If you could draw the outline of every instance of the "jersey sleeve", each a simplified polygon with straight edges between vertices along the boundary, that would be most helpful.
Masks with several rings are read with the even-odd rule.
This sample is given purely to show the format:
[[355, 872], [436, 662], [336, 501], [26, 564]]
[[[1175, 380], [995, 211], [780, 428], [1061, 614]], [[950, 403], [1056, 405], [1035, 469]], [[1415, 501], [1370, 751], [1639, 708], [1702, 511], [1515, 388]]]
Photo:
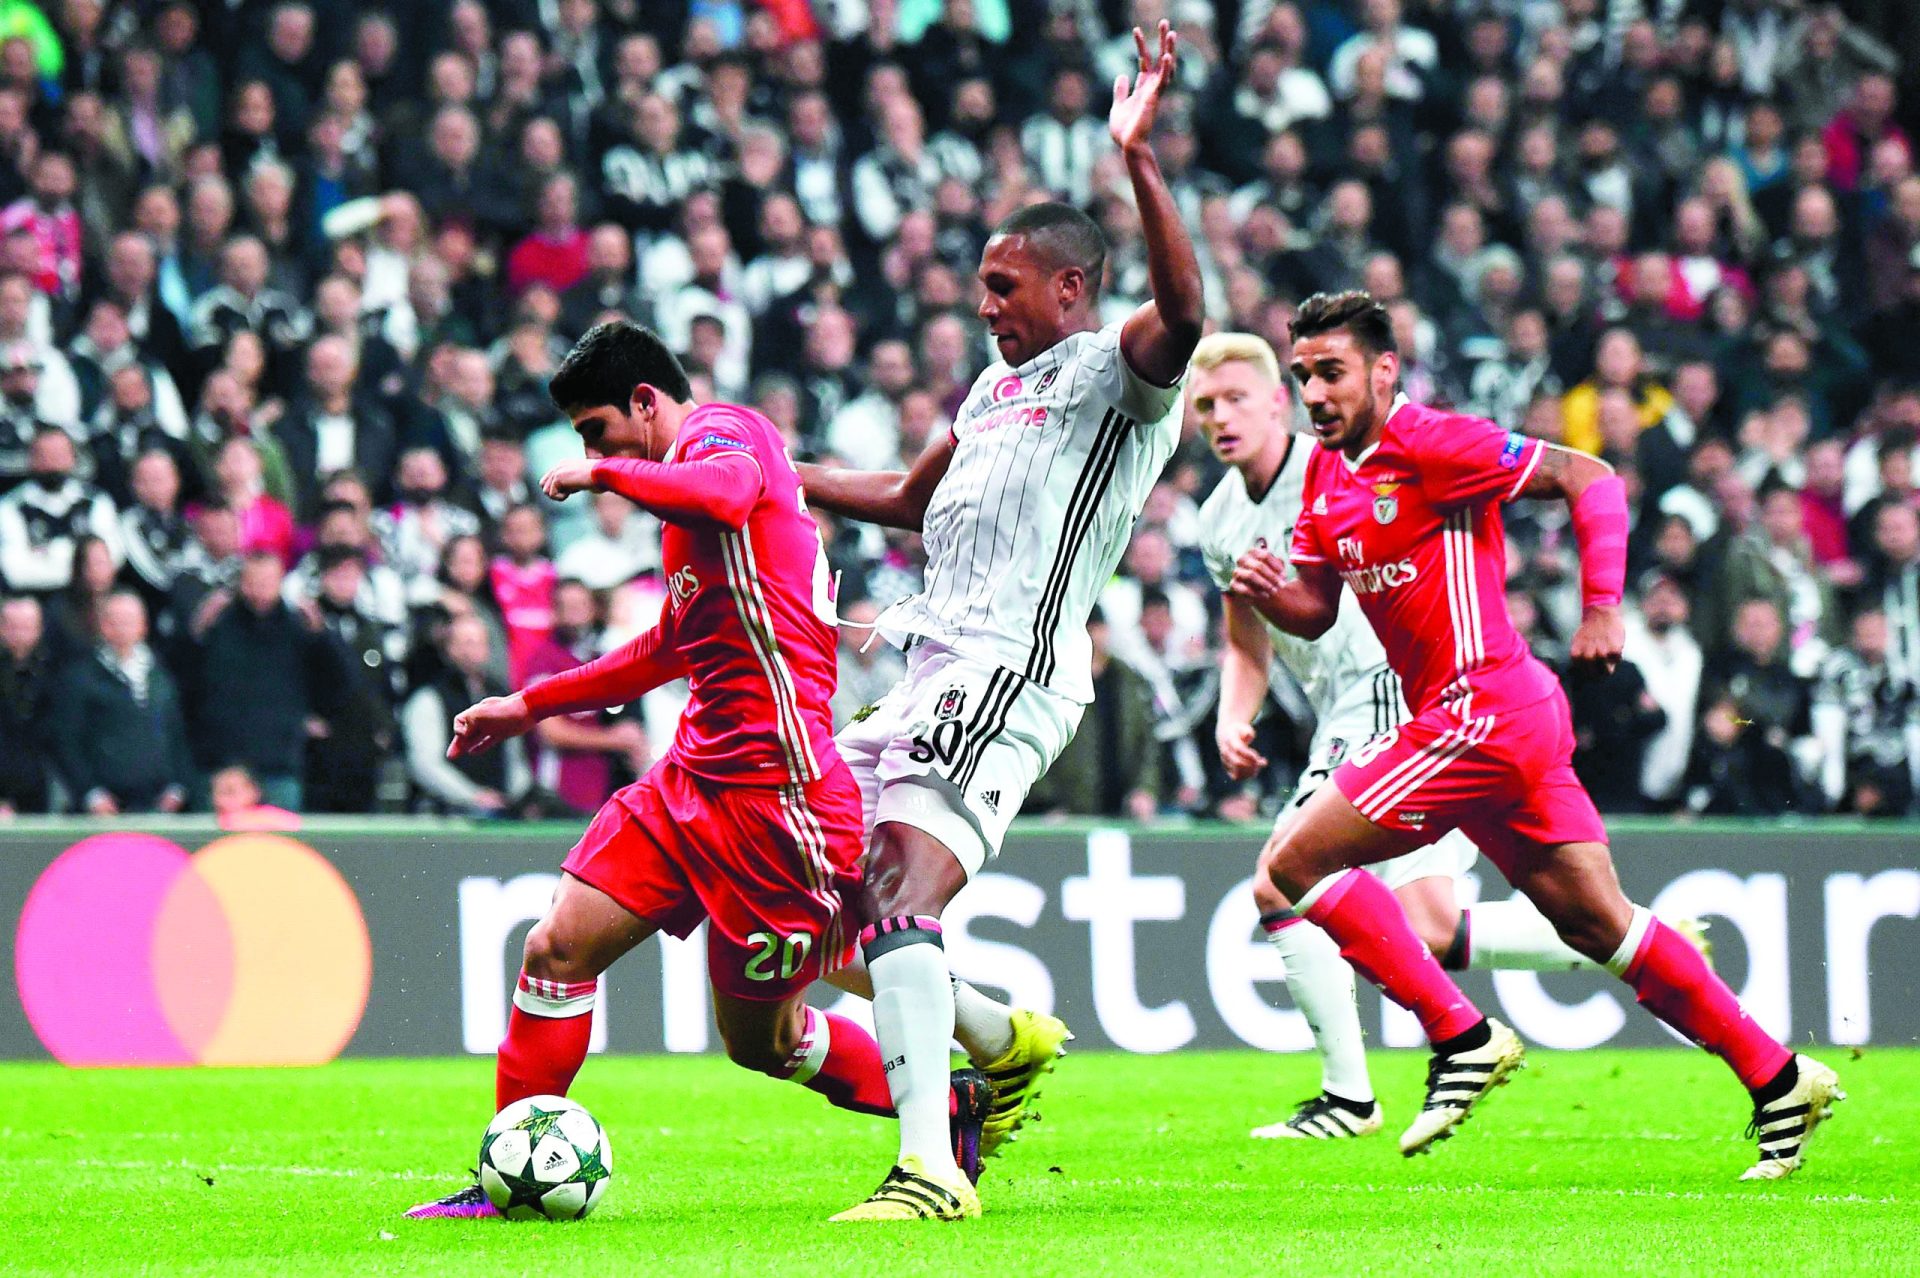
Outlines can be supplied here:
[[1503, 429], [1484, 419], [1465, 416], [1436, 414], [1413, 432], [1409, 441], [1425, 495], [1434, 505], [1445, 508], [1514, 500], [1536, 468], [1546, 447], [1543, 441]]
[[1128, 364], [1121, 346], [1122, 325], [1116, 322], [1100, 330], [1096, 336], [1094, 349], [1089, 352], [1087, 367], [1102, 397], [1137, 422], [1154, 423], [1163, 419], [1181, 398], [1186, 377], [1167, 387], [1158, 386], [1142, 377]]
[[1325, 494], [1318, 490], [1317, 477], [1320, 471], [1320, 454], [1316, 453], [1308, 468], [1303, 488], [1301, 508], [1296, 517], [1288, 558], [1293, 563], [1325, 563], [1331, 558], [1322, 539], [1317, 510], [1324, 511]]

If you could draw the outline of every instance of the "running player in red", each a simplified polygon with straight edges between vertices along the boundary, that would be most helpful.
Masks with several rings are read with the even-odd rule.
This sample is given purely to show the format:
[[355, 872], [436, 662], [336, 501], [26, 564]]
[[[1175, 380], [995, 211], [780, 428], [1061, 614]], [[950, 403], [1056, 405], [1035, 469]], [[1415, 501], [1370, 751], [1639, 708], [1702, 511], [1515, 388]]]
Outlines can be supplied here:
[[[548, 914], [529, 932], [508, 1030], [497, 1057], [496, 1104], [567, 1091], [586, 1054], [599, 975], [626, 952], [661, 930], [683, 939], [705, 920], [717, 1024], [730, 1058], [747, 1068], [801, 1083], [843, 1108], [885, 1116], [895, 1112], [877, 1045], [865, 1029], [802, 1003], [805, 987], [847, 962], [859, 926], [843, 916], [843, 899], [858, 886], [864, 832], [860, 791], [834, 746], [829, 703], [836, 681], [835, 622], [824, 555], [794, 467], [774, 426], [757, 412], [721, 404], [693, 406], [686, 372], [653, 332], [615, 321], [588, 332], [554, 374], [549, 392], [585, 442], [588, 460], [556, 466], [541, 483], [552, 499], [588, 490], [618, 492], [659, 517], [669, 598], [659, 625], [612, 653], [507, 697], [486, 699], [456, 716], [450, 757], [484, 750], [553, 716], [624, 705], [665, 682], [686, 677], [692, 693], [673, 744], [655, 768], [606, 802], [568, 858]], [[991, 1095], [984, 1074], [956, 1073], [950, 1111], [958, 1156], [978, 1175], [978, 1136]], [[418, 1218], [497, 1215], [477, 1184], [407, 1213]]]
[[1393, 893], [1360, 870], [1460, 828], [1552, 922], [1565, 942], [1625, 980], [1651, 1012], [1727, 1062], [1751, 1094], [1760, 1156], [1742, 1179], [1777, 1179], [1800, 1167], [1806, 1140], [1843, 1094], [1831, 1068], [1784, 1048], [1756, 1025], [1691, 942], [1622, 895], [1600, 817], [1570, 765], [1573, 737], [1568, 704], [1554, 675], [1526, 648], [1504, 611], [1505, 547], [1500, 507], [1519, 497], [1567, 501], [1581, 561], [1584, 617], [1571, 646], [1576, 666], [1610, 669], [1620, 658], [1628, 513], [1623, 482], [1598, 460], [1469, 418], [1414, 405], [1395, 393], [1399, 362], [1387, 313], [1368, 294], [1352, 292], [1308, 298], [1292, 322], [1292, 366], [1321, 447], [1310, 461], [1291, 556], [1297, 576], [1265, 549], [1249, 550], [1237, 563], [1231, 589], [1282, 629], [1313, 639], [1333, 625], [1342, 587], [1353, 590], [1403, 684], [1412, 719], [1353, 752], [1288, 829], [1275, 835], [1262, 852], [1262, 869], [1302, 915], [1332, 936], [1351, 965], [1420, 1018], [1434, 1049], [1424, 1108], [1400, 1139], [1403, 1154], [1422, 1153], [1464, 1121], [1474, 1104], [1522, 1064], [1522, 1045], [1510, 1029], [1475, 1010], [1416, 936]]

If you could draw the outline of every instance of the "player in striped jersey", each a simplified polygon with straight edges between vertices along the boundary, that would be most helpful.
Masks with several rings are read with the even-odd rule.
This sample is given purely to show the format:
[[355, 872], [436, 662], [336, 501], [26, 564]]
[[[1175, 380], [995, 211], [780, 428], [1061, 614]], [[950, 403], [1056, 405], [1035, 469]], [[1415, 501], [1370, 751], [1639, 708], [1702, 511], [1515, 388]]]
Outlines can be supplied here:
[[[1223, 766], [1236, 781], [1254, 775], [1268, 764], [1253, 748], [1253, 722], [1267, 695], [1271, 662], [1277, 657], [1301, 685], [1317, 718], [1309, 757], [1295, 792], [1275, 822], [1275, 833], [1285, 830], [1341, 763], [1408, 718], [1400, 687], [1377, 637], [1352, 592], [1343, 592], [1332, 629], [1311, 641], [1272, 627], [1243, 597], [1223, 595], [1227, 631], [1216, 738]], [[1200, 509], [1203, 555], [1215, 583], [1226, 592], [1238, 558], [1254, 547], [1288, 548], [1301, 511], [1303, 482], [1314, 444], [1290, 430], [1291, 404], [1273, 348], [1254, 334], [1218, 333], [1203, 339], [1191, 360], [1190, 406], [1215, 454], [1230, 469]], [[1297, 915], [1267, 877], [1255, 876], [1253, 889], [1267, 937], [1284, 958], [1288, 989], [1310, 1025], [1323, 1066], [1322, 1090], [1288, 1119], [1253, 1131], [1260, 1138], [1345, 1138], [1379, 1131], [1384, 1117], [1372, 1091], [1354, 996], [1353, 971], [1326, 933]], [[1454, 883], [1479, 856], [1465, 833], [1454, 829], [1432, 843], [1369, 868], [1394, 891], [1421, 938], [1447, 967], [1568, 971], [1599, 966], [1561, 941], [1550, 923], [1524, 897], [1461, 908]]]
[[982, 253], [980, 308], [1001, 357], [978, 378], [949, 435], [928, 448], [905, 475], [801, 469], [811, 501], [838, 514], [922, 532], [928, 556], [923, 590], [883, 612], [877, 630], [907, 649], [908, 671], [901, 684], [841, 732], [838, 746], [861, 785], [871, 835], [862, 901], [872, 923], [863, 935], [877, 1027], [901, 1124], [900, 1160], [871, 1198], [835, 1219], [896, 1220], [951, 1215], [919, 1200], [926, 1185], [959, 1195], [965, 1179], [954, 1165], [947, 1136], [947, 1053], [958, 1021], [964, 1036], [1008, 1042], [1009, 1062], [986, 1066], [1002, 1119], [1025, 1100], [1066, 1030], [1056, 1021], [1022, 1027], [984, 998], [950, 997], [938, 918], [948, 902], [995, 853], [1029, 789], [1070, 740], [1092, 691], [1087, 618], [1179, 436], [1180, 384], [1203, 321], [1201, 278], [1192, 246], [1149, 143], [1161, 91], [1175, 69], [1176, 37], [1163, 21], [1154, 53], [1137, 30], [1138, 74], [1117, 81], [1108, 125], [1129, 172], [1146, 242], [1153, 299], [1123, 322], [1101, 328], [1095, 315], [1107, 248], [1096, 224], [1082, 212], [1056, 203], [1026, 208], [1003, 222]]

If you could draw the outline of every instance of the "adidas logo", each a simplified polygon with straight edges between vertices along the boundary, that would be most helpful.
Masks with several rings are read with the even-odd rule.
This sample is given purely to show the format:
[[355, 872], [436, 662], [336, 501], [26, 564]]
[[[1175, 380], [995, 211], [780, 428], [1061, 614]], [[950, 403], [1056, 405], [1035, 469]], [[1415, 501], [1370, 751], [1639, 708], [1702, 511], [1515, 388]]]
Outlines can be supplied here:
[[550, 1151], [545, 1160], [544, 1169], [550, 1171], [566, 1163], [565, 1155], [560, 1151], [556, 1149]]
[[986, 808], [988, 812], [997, 815], [998, 807], [1001, 800], [1001, 792], [998, 788], [981, 792], [979, 799], [982, 806]]
[[1326, 499], [1325, 494], [1320, 494], [1315, 499], [1312, 506], [1312, 513], [1317, 516], [1326, 516], [1327, 512]]

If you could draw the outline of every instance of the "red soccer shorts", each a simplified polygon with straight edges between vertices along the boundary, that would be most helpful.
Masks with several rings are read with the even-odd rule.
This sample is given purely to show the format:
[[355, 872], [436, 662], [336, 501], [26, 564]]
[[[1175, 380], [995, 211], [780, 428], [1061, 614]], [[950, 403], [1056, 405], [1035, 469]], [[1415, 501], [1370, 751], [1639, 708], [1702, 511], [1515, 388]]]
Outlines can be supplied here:
[[857, 930], [844, 919], [845, 896], [859, 882], [863, 840], [862, 803], [857, 785], [844, 763], [835, 759], [823, 778], [809, 785], [752, 785], [709, 780], [665, 760], [604, 804], [562, 868], [668, 934], [685, 938], [704, 920], [708, 921], [709, 978], [718, 993], [751, 1000], [782, 1000], [847, 962]]
[[1478, 714], [1464, 720], [1447, 708], [1437, 706], [1355, 749], [1334, 775], [1334, 784], [1362, 815], [1380, 827], [1435, 839], [1454, 828], [1461, 828], [1505, 874], [1527, 847], [1606, 841], [1605, 825], [1572, 767], [1573, 732], [1567, 700], [1557, 690], [1553, 698], [1517, 710]]

